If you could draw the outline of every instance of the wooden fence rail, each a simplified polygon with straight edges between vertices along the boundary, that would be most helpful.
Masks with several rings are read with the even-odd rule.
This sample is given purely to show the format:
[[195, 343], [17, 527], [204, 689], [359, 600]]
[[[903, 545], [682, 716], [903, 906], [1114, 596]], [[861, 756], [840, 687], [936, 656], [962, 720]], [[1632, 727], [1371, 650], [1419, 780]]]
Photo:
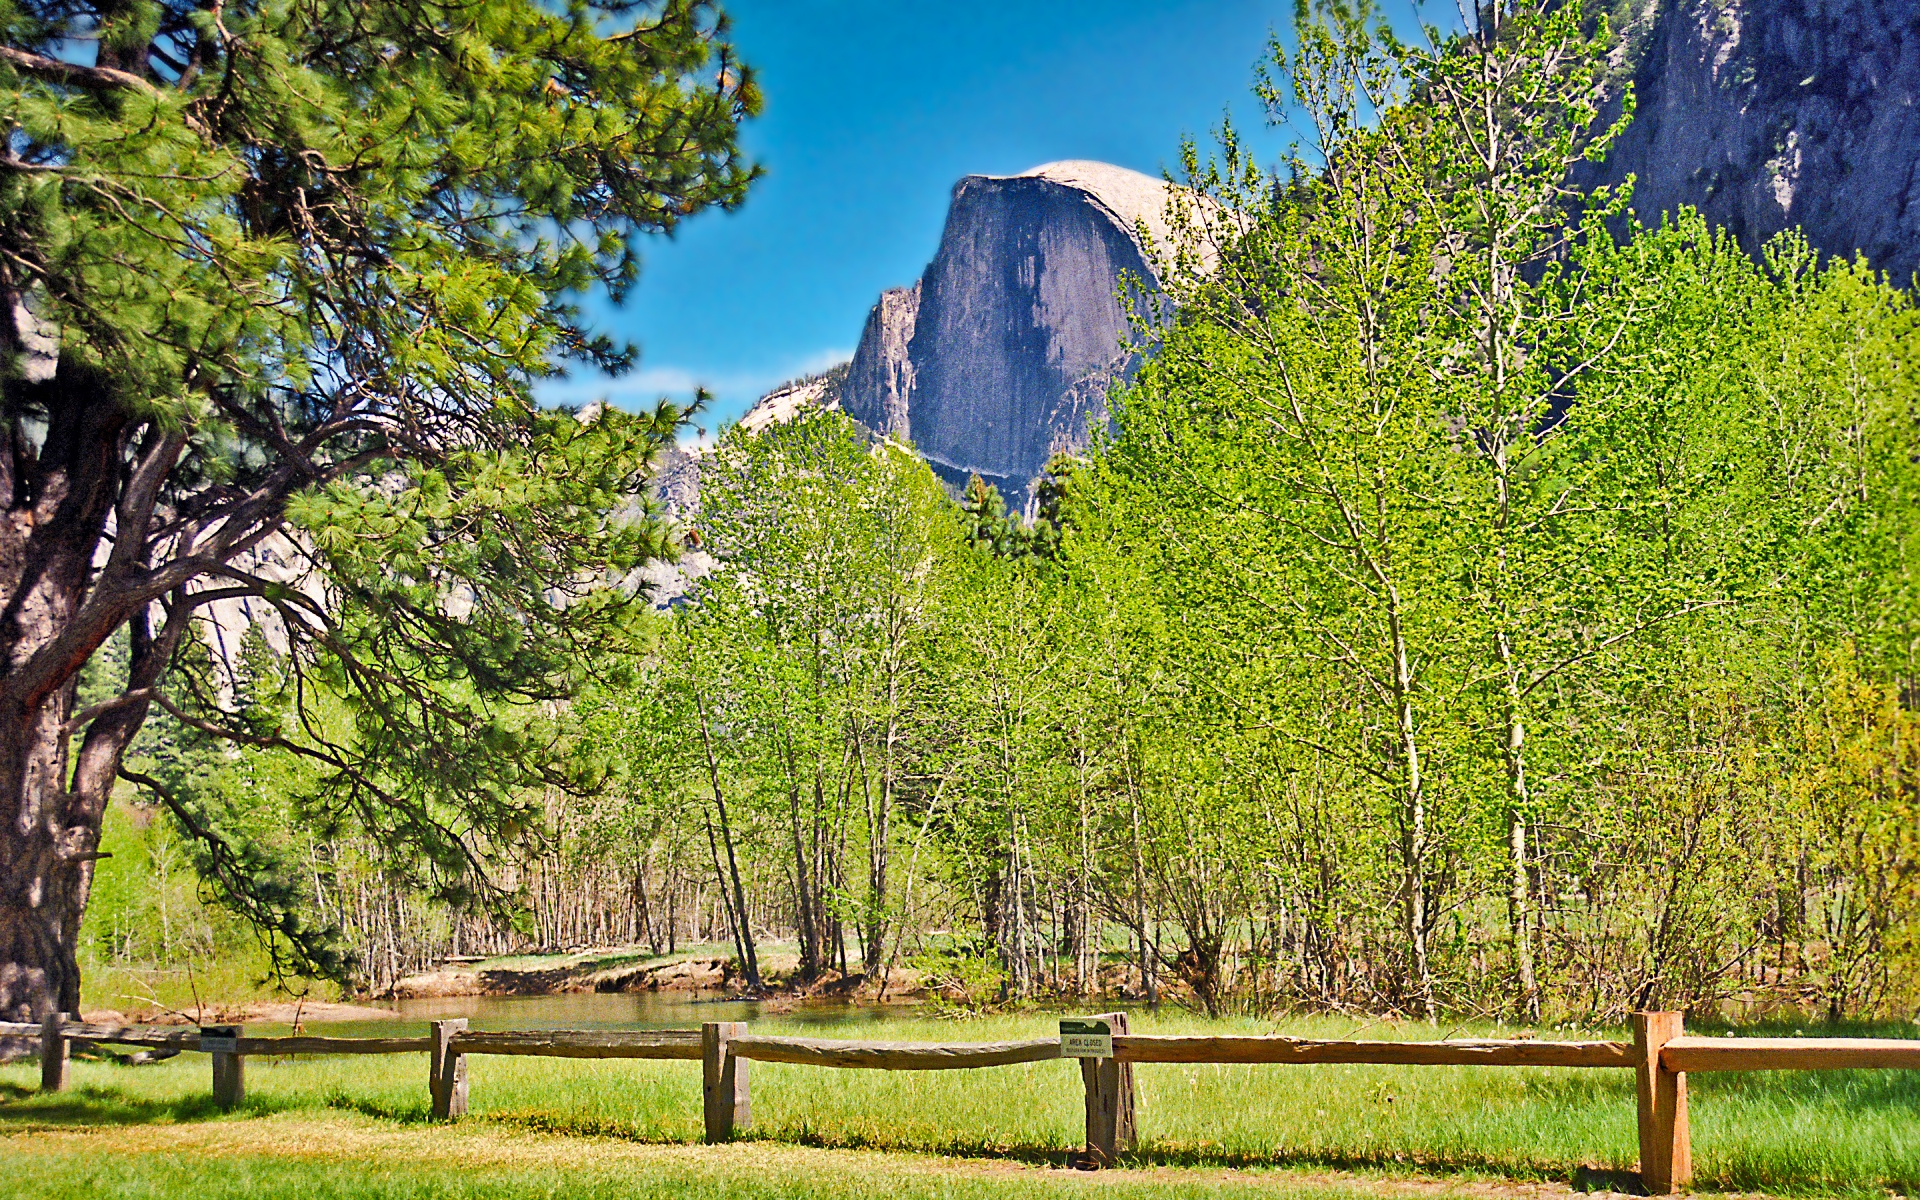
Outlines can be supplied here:
[[[299, 1035], [272, 1037], [241, 1037], [236, 1040], [236, 1053], [248, 1056], [334, 1054], [384, 1054], [428, 1051], [432, 1040], [428, 1037], [394, 1038], [339, 1038]], [[199, 1030], [190, 1028], [89, 1025], [73, 1021], [61, 1022], [58, 1035], [66, 1043], [114, 1044], [186, 1051], [201, 1051]], [[0, 1037], [45, 1037], [46, 1024], [0, 1023]]]
[[1115, 1035], [1113, 1056], [1121, 1062], [1207, 1064], [1336, 1064], [1530, 1066], [1628, 1068], [1634, 1066], [1633, 1045], [1625, 1042], [1549, 1042], [1532, 1040], [1403, 1042], [1351, 1040], [1312, 1040], [1275, 1036]]
[[747, 1035], [731, 1039], [731, 1053], [740, 1058], [769, 1062], [828, 1067], [891, 1070], [929, 1070], [970, 1069], [1058, 1059], [1059, 1053], [1058, 1037], [1009, 1042], [936, 1044], [920, 1043], [859, 1042]]
[[[1087, 1115], [1083, 1165], [1106, 1166], [1137, 1140], [1133, 1071], [1134, 1064], [1353, 1064], [1610, 1068], [1635, 1070], [1640, 1173], [1647, 1192], [1667, 1195], [1692, 1181], [1686, 1079], [1688, 1072], [1920, 1068], [1920, 1039], [1723, 1038], [1686, 1036], [1680, 1013], [1634, 1013], [1634, 1041], [1456, 1040], [1421, 1042], [1303, 1039], [1281, 1036], [1133, 1035], [1122, 1012], [1103, 1015], [1114, 1031], [1112, 1058], [1080, 1059]], [[748, 1065], [754, 1061], [834, 1068], [901, 1070], [977, 1069], [1060, 1058], [1058, 1037], [991, 1043], [898, 1043], [752, 1035], [744, 1023], [709, 1023], [697, 1030], [637, 1031], [601, 1030], [468, 1031], [464, 1018], [432, 1022], [430, 1036], [409, 1038], [251, 1037], [210, 1027], [205, 1046], [201, 1029], [90, 1024], [57, 1014], [41, 1023], [0, 1023], [0, 1039], [33, 1039], [40, 1045], [43, 1090], [60, 1091], [66, 1085], [72, 1044], [112, 1044], [211, 1054], [216, 1102], [232, 1108], [244, 1098], [243, 1062], [247, 1056], [428, 1053], [433, 1115], [454, 1119], [467, 1112], [467, 1055], [496, 1055], [701, 1061], [705, 1139], [722, 1143], [752, 1125]]]
[[1878, 1069], [1920, 1069], [1920, 1039], [1807, 1039], [1717, 1038], [1677, 1036], [1665, 1043], [1661, 1053], [1662, 1065], [1674, 1072], [1738, 1072], [1775, 1070]]
[[462, 1032], [453, 1035], [451, 1050], [461, 1054], [517, 1055], [598, 1059], [700, 1060], [702, 1056], [701, 1030], [641, 1031], [544, 1031]]

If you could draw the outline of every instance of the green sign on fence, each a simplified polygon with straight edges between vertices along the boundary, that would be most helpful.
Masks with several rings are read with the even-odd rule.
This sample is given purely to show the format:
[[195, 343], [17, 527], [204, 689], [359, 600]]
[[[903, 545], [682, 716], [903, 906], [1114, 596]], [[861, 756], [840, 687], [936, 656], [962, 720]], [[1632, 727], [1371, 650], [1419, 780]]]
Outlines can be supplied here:
[[1060, 1053], [1062, 1057], [1087, 1058], [1111, 1058], [1114, 1053], [1111, 1024], [1107, 1021], [1092, 1019], [1062, 1019], [1059, 1024], [1060, 1036]]

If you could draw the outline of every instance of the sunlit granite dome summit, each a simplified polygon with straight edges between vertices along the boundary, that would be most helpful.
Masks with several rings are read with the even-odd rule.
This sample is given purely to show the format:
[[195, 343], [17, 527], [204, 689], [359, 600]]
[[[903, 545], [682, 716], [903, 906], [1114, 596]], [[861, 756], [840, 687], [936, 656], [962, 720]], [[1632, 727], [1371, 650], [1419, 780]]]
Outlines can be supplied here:
[[939, 473], [958, 485], [974, 472], [999, 485], [1017, 506], [1052, 453], [1084, 448], [1091, 430], [1106, 421], [1106, 388], [1130, 368], [1127, 316], [1118, 293], [1127, 275], [1157, 285], [1152, 256], [1137, 233], [1143, 222], [1151, 239], [1164, 242], [1168, 187], [1163, 181], [1109, 164], [1077, 160], [1051, 163], [1011, 176], [968, 175], [955, 185], [939, 249], [916, 285], [884, 293], [872, 310], [838, 399], [849, 414], [880, 433], [910, 439]]

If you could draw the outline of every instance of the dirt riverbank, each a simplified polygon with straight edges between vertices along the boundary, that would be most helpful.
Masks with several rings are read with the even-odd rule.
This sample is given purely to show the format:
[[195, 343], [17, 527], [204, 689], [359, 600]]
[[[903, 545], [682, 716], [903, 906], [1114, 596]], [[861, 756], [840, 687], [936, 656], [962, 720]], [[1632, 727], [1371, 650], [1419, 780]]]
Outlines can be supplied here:
[[[517, 996], [580, 993], [697, 993], [742, 994], [746, 988], [730, 955], [703, 950], [681, 955], [653, 956], [641, 948], [592, 948], [563, 954], [522, 956], [448, 965], [399, 980], [384, 998], [417, 999], [469, 996]], [[797, 999], [833, 997], [871, 1001], [879, 999], [879, 985], [858, 975], [843, 977], [834, 971], [804, 986], [793, 982], [800, 964], [797, 954], [772, 950], [758, 956], [762, 974], [772, 996]], [[922, 995], [917, 972], [896, 969], [887, 990], [886, 1001], [910, 1001]]]
[[299, 1024], [393, 1019], [398, 1015], [392, 1009], [348, 1003], [302, 1000], [229, 1004], [209, 1004], [187, 1011], [154, 1008], [130, 1010], [91, 1010], [81, 1014], [84, 1021], [97, 1024], [180, 1025], [261, 1023], [294, 1025]]

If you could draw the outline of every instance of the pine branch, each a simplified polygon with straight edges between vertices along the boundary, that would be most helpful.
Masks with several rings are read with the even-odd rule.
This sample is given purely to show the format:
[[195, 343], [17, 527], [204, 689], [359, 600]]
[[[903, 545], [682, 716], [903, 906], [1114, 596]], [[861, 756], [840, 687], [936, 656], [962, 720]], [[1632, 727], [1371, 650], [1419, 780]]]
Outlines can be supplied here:
[[65, 85], [101, 89], [120, 89], [137, 91], [148, 94], [157, 94], [157, 90], [147, 81], [134, 74], [113, 68], [91, 67], [68, 63], [51, 57], [0, 45], [0, 61], [29, 76]]

